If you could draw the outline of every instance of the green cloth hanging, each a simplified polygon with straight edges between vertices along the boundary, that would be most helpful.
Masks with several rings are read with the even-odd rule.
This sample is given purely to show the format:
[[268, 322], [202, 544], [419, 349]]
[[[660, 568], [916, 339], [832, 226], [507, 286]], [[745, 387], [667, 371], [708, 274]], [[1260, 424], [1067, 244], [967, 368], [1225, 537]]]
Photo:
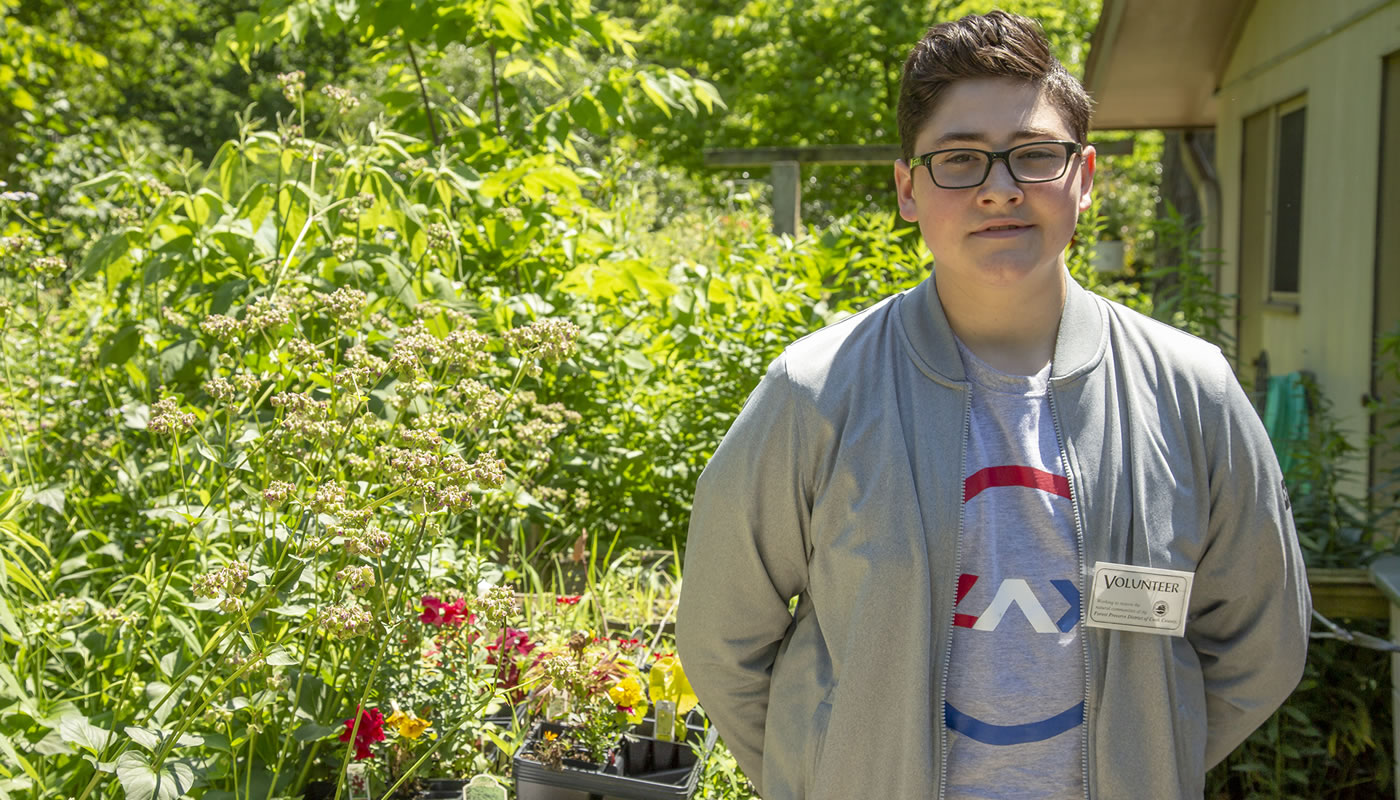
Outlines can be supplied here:
[[1309, 433], [1306, 387], [1302, 373], [1294, 372], [1269, 378], [1263, 421], [1284, 475], [1288, 475], [1295, 460], [1293, 454], [1295, 445], [1306, 440]]

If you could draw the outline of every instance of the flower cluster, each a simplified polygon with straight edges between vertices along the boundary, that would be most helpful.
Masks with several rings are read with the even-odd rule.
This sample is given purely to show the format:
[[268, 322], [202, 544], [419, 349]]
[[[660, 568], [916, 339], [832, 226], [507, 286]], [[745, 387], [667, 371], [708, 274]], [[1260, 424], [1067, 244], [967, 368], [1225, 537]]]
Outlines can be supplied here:
[[366, 634], [372, 626], [373, 618], [368, 609], [358, 605], [332, 605], [323, 608], [318, 615], [317, 624], [322, 631], [333, 638], [343, 640]]
[[439, 222], [434, 222], [429, 225], [426, 231], [429, 247], [434, 250], [446, 250], [450, 248], [453, 242], [453, 235], [450, 229], [446, 224]]
[[0, 254], [7, 255], [19, 255], [27, 252], [40, 250], [41, 244], [38, 239], [26, 235], [0, 236]]
[[342, 526], [338, 527], [335, 532], [344, 537], [344, 547], [348, 555], [356, 556], [360, 555], [375, 558], [382, 556], [389, 548], [392, 543], [392, 536], [375, 526], [371, 525], [358, 529]]
[[569, 357], [577, 351], [577, 341], [581, 330], [573, 323], [567, 320], [550, 318], [535, 321], [525, 326], [504, 331], [503, 337], [510, 346], [520, 351], [535, 355], [545, 361], [556, 362]]
[[241, 610], [243, 606], [242, 596], [246, 591], [250, 568], [246, 562], [235, 561], [205, 574], [195, 580], [191, 591], [197, 596], [212, 599], [222, 597], [219, 608], [223, 613], [235, 613]]
[[249, 332], [258, 331], [266, 331], [291, 323], [293, 310], [290, 303], [285, 297], [279, 296], [272, 297], [260, 297], [246, 307], [242, 322], [244, 330]]
[[181, 412], [178, 402], [172, 397], [167, 396], [158, 401], [151, 409], [151, 415], [147, 424], [147, 429], [154, 434], [162, 435], [182, 432], [193, 428], [196, 423], [196, 417], [193, 413]]
[[[417, 447], [401, 448], [383, 444], [375, 452], [390, 473], [390, 484], [396, 486], [406, 486], [420, 513], [434, 512], [445, 508], [460, 512], [473, 506], [472, 493], [474, 487], [498, 487], [504, 482], [504, 463], [492, 452], [487, 452], [470, 463], [455, 452], [443, 455]], [[399, 437], [412, 440], [413, 432], [404, 430]], [[425, 433], [429, 438], [437, 434]]]
[[496, 586], [491, 588], [478, 600], [477, 606], [483, 613], [493, 627], [504, 629], [508, 620], [518, 611], [519, 605], [514, 593], [509, 587]]
[[290, 72], [279, 74], [277, 78], [284, 96], [288, 102], [295, 105], [300, 103], [304, 95], [305, 86], [304, 82], [305, 74], [303, 70], [295, 70]]
[[346, 585], [355, 596], [362, 596], [377, 584], [373, 568], [367, 565], [355, 566], [345, 566], [335, 574], [336, 580]]
[[359, 106], [360, 102], [357, 98], [353, 96], [349, 90], [331, 85], [325, 85], [322, 89], [322, 93], [336, 103], [339, 112], [343, 114], [348, 112]]
[[426, 595], [420, 599], [423, 610], [419, 616], [421, 622], [435, 627], [454, 626], [474, 620], [475, 616], [469, 614], [465, 598], [460, 598], [450, 604], [435, 596]]
[[342, 433], [342, 426], [332, 418], [330, 401], [313, 399], [308, 393], [282, 392], [273, 396], [270, 401], [273, 408], [281, 409], [285, 412], [277, 426], [281, 437], [303, 440], [324, 445], [331, 445]]
[[294, 486], [287, 482], [274, 480], [269, 484], [268, 488], [264, 490], [263, 495], [264, 500], [273, 508], [278, 508], [286, 502], [289, 497], [291, 497], [294, 490]]
[[368, 709], [358, 708], [356, 716], [345, 720], [344, 725], [345, 729], [338, 738], [343, 742], [350, 742], [353, 734], [355, 751], [354, 755], [355, 761], [374, 757], [370, 749], [371, 744], [385, 740], [384, 726], [385, 720], [379, 708]]
[[42, 277], [55, 277], [62, 274], [66, 270], [68, 266], [65, 260], [60, 257], [54, 256], [45, 256], [34, 259], [30, 264], [30, 269], [36, 274]]
[[[32, 192], [24, 191], [0, 191], [0, 202], [15, 203], [38, 201], [38, 196]], [[0, 181], [0, 189], [3, 189], [6, 184]]]
[[86, 600], [61, 594], [53, 599], [32, 607], [26, 616], [44, 630], [55, 630], [70, 625], [83, 619], [90, 611]]
[[200, 324], [201, 330], [207, 335], [222, 343], [236, 345], [242, 332], [242, 327], [238, 320], [221, 314], [210, 314]]
[[357, 248], [358, 240], [352, 236], [339, 236], [332, 242], [331, 249], [336, 258], [342, 261], [348, 261], [354, 254]]

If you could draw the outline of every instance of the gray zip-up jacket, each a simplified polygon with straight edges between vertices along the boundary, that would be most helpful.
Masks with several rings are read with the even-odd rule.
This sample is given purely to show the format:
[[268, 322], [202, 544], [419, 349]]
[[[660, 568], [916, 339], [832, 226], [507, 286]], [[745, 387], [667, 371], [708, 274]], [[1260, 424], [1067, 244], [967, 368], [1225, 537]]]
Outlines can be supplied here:
[[[792, 344], [770, 367], [699, 479], [690, 528], [678, 620], [678, 650], [699, 699], [738, 761], [767, 800], [939, 797], [943, 795], [945, 732], [942, 716], [959, 559], [964, 456], [971, 392], [931, 276], [917, 287]], [[1053, 359], [1049, 396], [1066, 464], [1081, 554], [1080, 593], [1088, 600], [1091, 566], [1100, 561], [1194, 572], [1185, 638], [1081, 627], [1086, 655], [1085, 783], [1090, 798], [1200, 798], [1205, 775], [1280, 705], [1302, 677], [1311, 604], [1282, 477], [1265, 431], [1218, 348], [1085, 291], [1066, 274], [1067, 294]]]

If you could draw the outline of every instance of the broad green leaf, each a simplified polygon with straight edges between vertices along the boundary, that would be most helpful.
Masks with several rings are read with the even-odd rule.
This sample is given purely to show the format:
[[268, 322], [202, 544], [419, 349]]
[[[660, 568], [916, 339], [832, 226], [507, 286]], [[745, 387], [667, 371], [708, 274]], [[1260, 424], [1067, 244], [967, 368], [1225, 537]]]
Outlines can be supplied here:
[[[172, 731], [134, 726], [128, 726], [123, 729], [134, 742], [155, 754], [162, 745], [164, 741], [170, 738]], [[177, 747], [202, 745], [204, 741], [203, 737], [192, 734], [181, 734], [173, 746]]]
[[95, 755], [99, 755], [115, 739], [115, 735], [111, 732], [93, 725], [83, 716], [77, 713], [63, 717], [59, 722], [57, 728], [61, 737], [66, 742], [86, 749]]
[[285, 648], [279, 647], [275, 647], [265, 656], [265, 662], [270, 666], [288, 666], [300, 663], [299, 660], [292, 656]]
[[322, 739], [336, 732], [339, 728], [308, 721], [304, 721], [293, 733], [294, 740], [301, 742], [307, 742]]
[[21, 768], [27, 774], [36, 782], [42, 782], [42, 778], [33, 765], [16, 751], [10, 738], [0, 732], [0, 753], [3, 753], [11, 764], [19, 764]]
[[195, 776], [194, 769], [189, 763], [179, 760], [168, 761], [158, 767], [151, 764], [145, 755], [139, 752], [128, 750], [117, 759], [116, 773], [128, 800], [176, 800], [190, 791], [194, 784]]
[[526, 17], [515, 4], [506, 0], [496, 0], [492, 13], [497, 25], [506, 35], [515, 40], [524, 42], [529, 40]]
[[631, 368], [640, 371], [646, 371], [651, 369], [651, 363], [643, 353], [637, 350], [629, 350], [622, 356], [622, 361]]

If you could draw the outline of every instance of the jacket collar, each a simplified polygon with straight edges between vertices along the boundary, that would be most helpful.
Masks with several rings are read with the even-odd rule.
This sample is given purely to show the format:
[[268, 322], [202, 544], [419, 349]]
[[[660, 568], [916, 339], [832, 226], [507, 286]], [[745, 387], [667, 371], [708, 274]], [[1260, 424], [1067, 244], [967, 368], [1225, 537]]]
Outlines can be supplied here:
[[[903, 297], [899, 306], [900, 319], [914, 357], [924, 371], [944, 380], [959, 383], [967, 380], [961, 357], [936, 289], [932, 271], [927, 278]], [[1066, 299], [1060, 321], [1052, 363], [1051, 380], [1056, 381], [1077, 377], [1093, 369], [1102, 359], [1107, 346], [1108, 321], [1097, 299], [1081, 286], [1066, 270]]]

